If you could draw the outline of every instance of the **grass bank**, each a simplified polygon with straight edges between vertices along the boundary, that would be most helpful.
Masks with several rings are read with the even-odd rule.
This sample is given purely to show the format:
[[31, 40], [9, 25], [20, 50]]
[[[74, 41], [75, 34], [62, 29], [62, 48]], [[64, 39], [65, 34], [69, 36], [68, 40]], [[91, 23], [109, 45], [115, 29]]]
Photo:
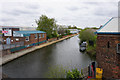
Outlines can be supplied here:
[[97, 36], [93, 33], [97, 30], [93, 29], [84, 29], [80, 32], [79, 36], [81, 43], [80, 41], [80, 45], [82, 42], [87, 42], [86, 52], [92, 59], [96, 59], [96, 40]]
[[88, 44], [86, 51], [86, 52], [91, 58], [92, 59], [96, 59], [96, 43], [95, 46], [89, 46]]

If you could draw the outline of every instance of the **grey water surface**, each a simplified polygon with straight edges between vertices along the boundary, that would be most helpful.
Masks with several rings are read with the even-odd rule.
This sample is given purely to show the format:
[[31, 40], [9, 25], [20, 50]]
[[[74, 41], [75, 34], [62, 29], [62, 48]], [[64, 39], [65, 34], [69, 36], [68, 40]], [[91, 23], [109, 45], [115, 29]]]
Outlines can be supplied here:
[[62, 65], [63, 67], [68, 66], [69, 66], [71, 70], [72, 68], [77, 67], [78, 69], [87, 67], [92, 61], [88, 55], [84, 53], [81, 53], [79, 50], [79, 41], [80, 41], [78, 37], [79, 36], [74, 36], [74, 37], [67, 39], [57, 43], [51, 45], [40, 49], [32, 52], [28, 54], [14, 60], [4, 65], [3, 65], [2, 69], [3, 73], [12, 78], [44, 78], [46, 73], [47, 72], [49, 71], [49, 67], [53, 67], [53, 70], [56, 65]]

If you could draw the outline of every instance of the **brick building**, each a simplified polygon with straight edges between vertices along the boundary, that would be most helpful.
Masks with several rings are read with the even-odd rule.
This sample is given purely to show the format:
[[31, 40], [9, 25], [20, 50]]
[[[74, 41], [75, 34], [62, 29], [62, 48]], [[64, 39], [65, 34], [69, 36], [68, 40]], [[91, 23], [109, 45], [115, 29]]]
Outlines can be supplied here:
[[[2, 28], [2, 33], [4, 33], [4, 34], [2, 35], [3, 41], [2, 41], [4, 44], [11, 44], [11, 43], [14, 43], [16, 41], [14, 40], [13, 33], [14, 31], [19, 31], [20, 30], [18, 27], [13, 27], [13, 26], [4, 26], [4, 27], [3, 26], [0, 26]], [[7, 40], [5, 39], [10, 38], [10, 40], [9, 43], [7, 43]], [[5, 33], [4, 32], [5, 32]]]
[[97, 47], [96, 60], [98, 64], [98, 68], [99, 67], [103, 69], [103, 77], [105, 78], [116, 79], [120, 79], [120, 32], [118, 28], [120, 28], [118, 24], [118, 20], [120, 19], [114, 17], [112, 18], [104, 25], [97, 31]]
[[14, 31], [14, 36], [13, 34], [14, 38], [18, 39], [17, 38], [20, 40], [18, 41], [24, 41], [24, 45], [29, 45], [33, 44], [34, 45], [39, 44], [44, 41], [45, 43], [46, 39], [46, 33], [43, 31]]
[[34, 30], [28, 31], [20, 31], [20, 28], [18, 27], [14, 27], [8, 26], [10, 27], [2, 27], [2, 33], [3, 31], [2, 40], [3, 50], [11, 50], [8, 52], [15, 52], [26, 48], [41, 44], [46, 42], [46, 32], [42, 31], [32, 31]]

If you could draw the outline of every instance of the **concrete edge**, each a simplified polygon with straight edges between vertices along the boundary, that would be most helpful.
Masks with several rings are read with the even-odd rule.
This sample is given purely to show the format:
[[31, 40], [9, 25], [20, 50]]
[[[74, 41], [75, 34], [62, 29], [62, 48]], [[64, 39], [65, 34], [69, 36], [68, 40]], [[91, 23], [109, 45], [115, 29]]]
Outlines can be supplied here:
[[[18, 52], [8, 55], [7, 55], [3, 57], [2, 58], [2, 62], [0, 62], [0, 66], [1, 65], [5, 64], [15, 59], [27, 54], [28, 53], [29, 53], [36, 50], [50, 45], [61, 41], [66, 39], [77, 35], [78, 34], [75, 34], [64, 38], [62, 38], [58, 40], [46, 43], [39, 46], [35, 46], [31, 48], [26, 49], [22, 51]], [[19, 53], [20, 53], [20, 54], [19, 55]]]

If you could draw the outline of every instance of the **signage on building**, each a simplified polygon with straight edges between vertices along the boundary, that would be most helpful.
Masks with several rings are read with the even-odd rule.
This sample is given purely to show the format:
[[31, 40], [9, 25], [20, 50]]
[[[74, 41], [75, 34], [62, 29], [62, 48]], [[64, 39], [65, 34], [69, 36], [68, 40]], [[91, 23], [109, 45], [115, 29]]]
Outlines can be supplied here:
[[4, 36], [12, 36], [12, 30], [10, 29], [5, 29], [7, 30], [3, 30], [2, 33], [4, 33]]
[[23, 34], [18, 33], [14, 31], [13, 32], [13, 37], [23, 37]]
[[2, 31], [2, 33], [8, 33], [8, 31]]

